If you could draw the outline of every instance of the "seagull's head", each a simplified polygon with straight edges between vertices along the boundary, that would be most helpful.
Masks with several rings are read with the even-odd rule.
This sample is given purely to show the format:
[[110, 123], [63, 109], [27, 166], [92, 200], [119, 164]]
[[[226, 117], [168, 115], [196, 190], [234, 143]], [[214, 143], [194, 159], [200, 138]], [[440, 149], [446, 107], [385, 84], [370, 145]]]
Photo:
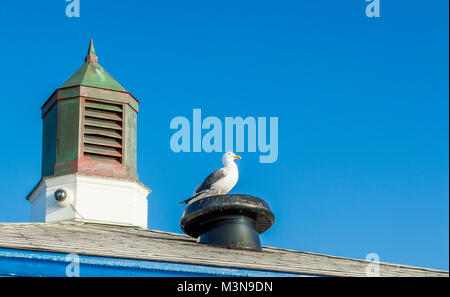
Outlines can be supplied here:
[[241, 156], [239, 156], [235, 154], [232, 152], [227, 152], [223, 155], [222, 160], [223, 164], [226, 165], [227, 163], [234, 162], [235, 159], [241, 159]]

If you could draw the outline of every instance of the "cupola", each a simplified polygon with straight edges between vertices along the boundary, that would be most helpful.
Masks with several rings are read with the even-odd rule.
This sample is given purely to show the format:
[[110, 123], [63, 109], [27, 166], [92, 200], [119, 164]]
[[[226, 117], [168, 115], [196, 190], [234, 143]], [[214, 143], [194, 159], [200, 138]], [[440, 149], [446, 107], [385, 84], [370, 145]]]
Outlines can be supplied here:
[[47, 222], [66, 220], [82, 220], [114, 223], [147, 227], [147, 196], [151, 191], [138, 180], [137, 169], [137, 117], [139, 101], [127, 91], [99, 65], [92, 40], [91, 39], [85, 62], [61, 87], [54, 92], [41, 108], [43, 124], [42, 159], [41, 180], [27, 198], [31, 203], [31, 220]]

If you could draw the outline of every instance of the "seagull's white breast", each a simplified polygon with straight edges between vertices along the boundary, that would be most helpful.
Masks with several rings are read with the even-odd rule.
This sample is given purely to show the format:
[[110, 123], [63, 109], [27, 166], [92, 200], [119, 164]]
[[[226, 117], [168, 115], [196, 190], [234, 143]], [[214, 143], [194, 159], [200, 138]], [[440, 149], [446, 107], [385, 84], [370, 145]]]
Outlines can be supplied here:
[[214, 183], [212, 188], [217, 191], [218, 191], [218, 194], [225, 194], [232, 190], [238, 181], [239, 175], [237, 166], [233, 163], [232, 165], [226, 166], [223, 168], [225, 177], [221, 179]]

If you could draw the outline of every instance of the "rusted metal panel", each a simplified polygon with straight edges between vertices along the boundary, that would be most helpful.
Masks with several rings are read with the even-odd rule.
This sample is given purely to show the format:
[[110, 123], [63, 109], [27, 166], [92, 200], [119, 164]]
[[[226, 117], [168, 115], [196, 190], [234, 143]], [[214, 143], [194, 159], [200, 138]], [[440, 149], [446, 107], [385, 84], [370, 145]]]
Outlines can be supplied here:
[[[62, 163], [69, 162], [77, 159], [78, 155], [78, 143], [79, 139], [78, 134], [80, 124], [78, 119], [79, 117], [79, 100], [75, 99], [60, 101], [58, 105], [58, 122], [57, 145], [56, 163]], [[61, 169], [54, 172], [57, 174], [63, 173]], [[64, 168], [63, 172], [70, 171], [70, 168]]]
[[68, 162], [59, 162], [55, 163], [55, 174], [53, 175], [63, 175], [67, 174], [76, 173], [78, 169], [78, 159], [73, 160]]
[[131, 180], [132, 178], [129, 173], [126, 167], [122, 164], [109, 157], [107, 157], [100, 155], [95, 155], [86, 155], [78, 161], [78, 168], [77, 172], [83, 174], [100, 176], [105, 177], [110, 177], [121, 178]]
[[41, 172], [42, 176], [50, 176], [54, 174], [54, 167], [56, 160], [56, 150], [57, 128], [58, 108], [53, 104], [53, 108], [47, 112], [46, 116], [43, 119], [43, 128], [42, 151], [42, 157]]
[[57, 91], [55, 91], [45, 103], [41, 108], [41, 118], [44, 119], [44, 118], [49, 111], [53, 108], [56, 103], [57, 99]]
[[125, 163], [132, 177], [138, 179], [137, 172], [137, 115], [134, 109], [127, 105], [124, 109], [125, 130], [124, 145], [124, 155]]
[[58, 93], [57, 91], [58, 96], [58, 100], [62, 100], [63, 99], [79, 97], [80, 95], [80, 91], [79, 87], [72, 87], [70, 88], [62, 89], [58, 89]]

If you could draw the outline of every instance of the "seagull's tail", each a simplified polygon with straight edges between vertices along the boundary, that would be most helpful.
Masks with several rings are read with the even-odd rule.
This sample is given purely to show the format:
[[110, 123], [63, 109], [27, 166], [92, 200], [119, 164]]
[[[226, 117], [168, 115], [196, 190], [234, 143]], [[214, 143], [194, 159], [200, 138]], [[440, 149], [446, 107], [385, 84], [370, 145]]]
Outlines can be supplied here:
[[183, 205], [188, 203], [195, 198], [196, 198], [202, 194], [208, 191], [209, 190], [206, 190], [202, 191], [198, 193], [197, 193], [193, 196], [179, 203], [179, 205]]
[[188, 198], [188, 199], [179, 203], [179, 205], [183, 205], [188, 203], [191, 199], [194, 199], [192, 198]]

